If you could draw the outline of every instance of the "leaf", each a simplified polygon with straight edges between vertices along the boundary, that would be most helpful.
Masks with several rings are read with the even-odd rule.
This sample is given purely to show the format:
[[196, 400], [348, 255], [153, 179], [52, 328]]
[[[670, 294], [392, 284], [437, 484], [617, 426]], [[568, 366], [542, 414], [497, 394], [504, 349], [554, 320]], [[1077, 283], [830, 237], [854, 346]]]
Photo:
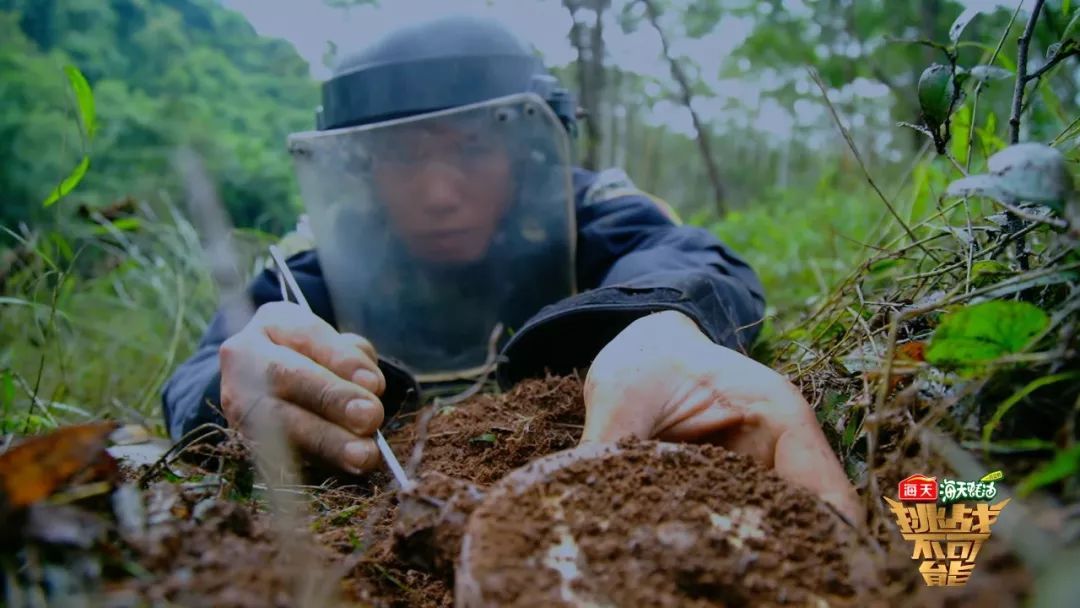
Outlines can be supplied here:
[[0, 514], [31, 505], [53, 494], [76, 475], [89, 469], [96, 470], [100, 464], [107, 467], [111, 460], [106, 451], [107, 438], [116, 426], [113, 422], [96, 422], [64, 427], [46, 435], [27, 439], [0, 455]]
[[1080, 40], [1080, 11], [1077, 11], [1065, 28], [1061, 40], [1064, 41], [1075, 38]]
[[986, 65], [979, 65], [969, 69], [969, 74], [974, 78], [981, 81], [999, 80], [1011, 78], [1014, 74], [1010, 71], [996, 66]]
[[58, 186], [43, 203], [43, 206], [47, 208], [71, 192], [81, 181], [85, 175], [89, 167], [90, 157], [85, 155], [80, 162], [74, 169]]
[[859, 425], [859, 420], [857, 416], [854, 415], [850, 416], [843, 432], [842, 443], [846, 450], [850, 450], [854, 443], [856, 438]]
[[981, 287], [989, 284], [1012, 272], [1010, 268], [1005, 264], [996, 260], [980, 260], [972, 264], [972, 283], [977, 287]]
[[921, 341], [911, 341], [897, 346], [895, 359], [921, 362], [925, 361], [925, 343]]
[[1028, 495], [1036, 489], [1075, 475], [1080, 468], [1080, 444], [1077, 444], [1066, 450], [1057, 453], [1053, 460], [1026, 477], [1017, 487], [1017, 492], [1019, 496], [1023, 497]]
[[0, 382], [0, 403], [2, 403], [5, 410], [10, 406], [14, 404], [15, 396], [15, 392], [14, 373], [6, 369], [3, 373], [2, 382]]
[[58, 232], [55, 232], [49, 235], [49, 241], [55, 246], [58, 253], [58, 257], [63, 260], [69, 262], [73, 260], [75, 256], [74, 251], [66, 238]]
[[1046, 313], [1030, 303], [995, 300], [962, 308], [946, 315], [936, 330], [926, 354], [927, 361], [938, 367], [966, 367], [990, 361], [1004, 355], [1017, 353], [1024, 349], [1030, 340], [1044, 330], [1050, 321]]
[[991, 418], [983, 427], [982, 436], [983, 445], [986, 446], [990, 443], [993, 433], [999, 426], [1004, 417], [1015, 405], [1040, 388], [1059, 382], [1069, 380], [1080, 377], [1080, 373], [1074, 372], [1069, 372], [1039, 378], [1029, 383], [1009, 397], [996, 408]]
[[1004, 474], [1001, 470], [997, 470], [983, 476], [979, 481], [982, 482], [998, 481], [1004, 478]]
[[95, 235], [102, 235], [111, 233], [115, 231], [134, 231], [139, 229], [142, 225], [140, 219], [135, 217], [126, 217], [110, 222], [110, 226], [98, 226], [93, 231]]
[[94, 99], [92, 91], [89, 84], [80, 70], [72, 65], [66, 65], [64, 69], [76, 98], [77, 105], [82, 124], [88, 139], [92, 139], [96, 132], [97, 128]]
[[348, 523], [360, 510], [362, 505], [351, 505], [334, 514], [331, 518], [332, 523], [339, 526]]
[[1065, 158], [1059, 150], [1043, 144], [1035, 143], [1014, 144], [988, 158], [988, 168], [992, 174], [1000, 176], [1005, 186], [1023, 200], [1040, 203], [1050, 203], [1062, 201], [1073, 189]]
[[889, 258], [871, 263], [868, 268], [868, 272], [872, 274], [879, 274], [887, 271], [895, 267], [899, 264], [898, 260]]
[[946, 196], [961, 197], [982, 196], [1008, 204], [1014, 204], [1018, 202], [1017, 198], [1005, 187], [997, 176], [987, 175], [975, 175], [960, 179], [950, 184], [946, 191]]
[[955, 112], [951, 122], [952, 136], [950, 146], [953, 154], [959, 163], [963, 165], [967, 162], [968, 154], [968, 148], [967, 143], [972, 126], [972, 119], [971, 106], [967, 104], [961, 104]]
[[950, 41], [954, 44], [958, 42], [963, 32], [971, 21], [981, 12], [981, 9], [975, 8], [967, 8], [958, 16], [951, 26], [949, 32]]
[[971, 176], [952, 182], [945, 193], [949, 196], [984, 196], [1009, 204], [1025, 201], [1042, 204], [1060, 210], [1073, 191], [1072, 179], [1069, 174], [1065, 158], [1059, 150], [1043, 144], [1033, 143], [1014, 144], [993, 155], [988, 161], [989, 174]]
[[493, 444], [496, 442], [497, 438], [495, 434], [489, 432], [470, 439], [469, 441], [473, 443], [488, 443]]

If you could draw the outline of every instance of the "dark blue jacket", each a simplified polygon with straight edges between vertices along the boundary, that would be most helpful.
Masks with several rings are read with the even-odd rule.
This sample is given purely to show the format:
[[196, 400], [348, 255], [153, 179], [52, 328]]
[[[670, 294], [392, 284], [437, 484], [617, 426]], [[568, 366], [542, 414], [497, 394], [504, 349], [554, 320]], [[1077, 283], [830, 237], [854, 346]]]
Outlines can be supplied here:
[[[761, 284], [753, 270], [709, 232], [701, 228], [675, 224], [656, 201], [617, 177], [609, 184], [609, 173], [598, 174], [576, 169], [574, 175], [577, 227], [577, 278], [582, 292], [539, 310], [504, 346], [497, 374], [499, 385], [507, 388], [523, 378], [587, 367], [600, 349], [632, 321], [653, 311], [678, 310], [692, 318], [713, 342], [744, 351], [756, 336], [765, 310]], [[220, 312], [212, 321], [195, 354], [177, 369], [163, 389], [163, 406], [169, 432], [175, 440], [205, 421], [224, 424], [217, 407], [220, 392], [219, 347], [227, 337]], [[335, 325], [330, 299], [314, 251], [290, 257], [288, 264], [315, 313]], [[389, 361], [379, 361], [388, 385], [382, 399], [388, 415], [415, 392], [415, 382], [403, 369]], [[281, 299], [275, 272], [264, 271], [249, 289], [254, 306]]]

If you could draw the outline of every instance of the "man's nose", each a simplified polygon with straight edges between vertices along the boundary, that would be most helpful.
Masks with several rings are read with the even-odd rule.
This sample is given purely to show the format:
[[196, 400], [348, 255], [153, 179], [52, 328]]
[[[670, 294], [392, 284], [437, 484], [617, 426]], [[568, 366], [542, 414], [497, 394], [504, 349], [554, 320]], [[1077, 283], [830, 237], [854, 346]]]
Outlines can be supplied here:
[[425, 211], [436, 214], [451, 212], [462, 204], [462, 191], [465, 181], [465, 176], [460, 169], [444, 161], [432, 161], [424, 164], [420, 172], [416, 177], [419, 183], [420, 203]]

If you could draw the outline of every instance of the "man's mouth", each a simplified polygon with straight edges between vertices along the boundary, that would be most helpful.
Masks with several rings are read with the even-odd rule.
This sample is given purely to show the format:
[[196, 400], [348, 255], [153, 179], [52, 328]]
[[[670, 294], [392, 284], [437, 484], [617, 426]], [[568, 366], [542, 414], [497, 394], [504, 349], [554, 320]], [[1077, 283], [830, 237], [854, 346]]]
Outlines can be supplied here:
[[442, 229], [425, 233], [421, 235], [419, 240], [424, 248], [432, 255], [439, 255], [452, 256], [471, 249], [473, 242], [477, 237], [475, 228], [460, 228], [458, 229]]

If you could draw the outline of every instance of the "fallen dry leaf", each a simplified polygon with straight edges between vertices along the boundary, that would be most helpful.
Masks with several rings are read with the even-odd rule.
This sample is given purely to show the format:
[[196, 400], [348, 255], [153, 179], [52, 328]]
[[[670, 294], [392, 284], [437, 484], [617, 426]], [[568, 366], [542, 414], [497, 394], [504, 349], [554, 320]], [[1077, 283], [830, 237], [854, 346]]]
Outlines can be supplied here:
[[105, 450], [109, 435], [117, 426], [111, 422], [95, 422], [65, 427], [45, 435], [27, 439], [0, 455], [0, 512], [9, 512], [26, 507], [48, 497], [78, 476], [86, 478], [80, 481], [90, 481], [103, 476], [113, 469], [112, 459]]

